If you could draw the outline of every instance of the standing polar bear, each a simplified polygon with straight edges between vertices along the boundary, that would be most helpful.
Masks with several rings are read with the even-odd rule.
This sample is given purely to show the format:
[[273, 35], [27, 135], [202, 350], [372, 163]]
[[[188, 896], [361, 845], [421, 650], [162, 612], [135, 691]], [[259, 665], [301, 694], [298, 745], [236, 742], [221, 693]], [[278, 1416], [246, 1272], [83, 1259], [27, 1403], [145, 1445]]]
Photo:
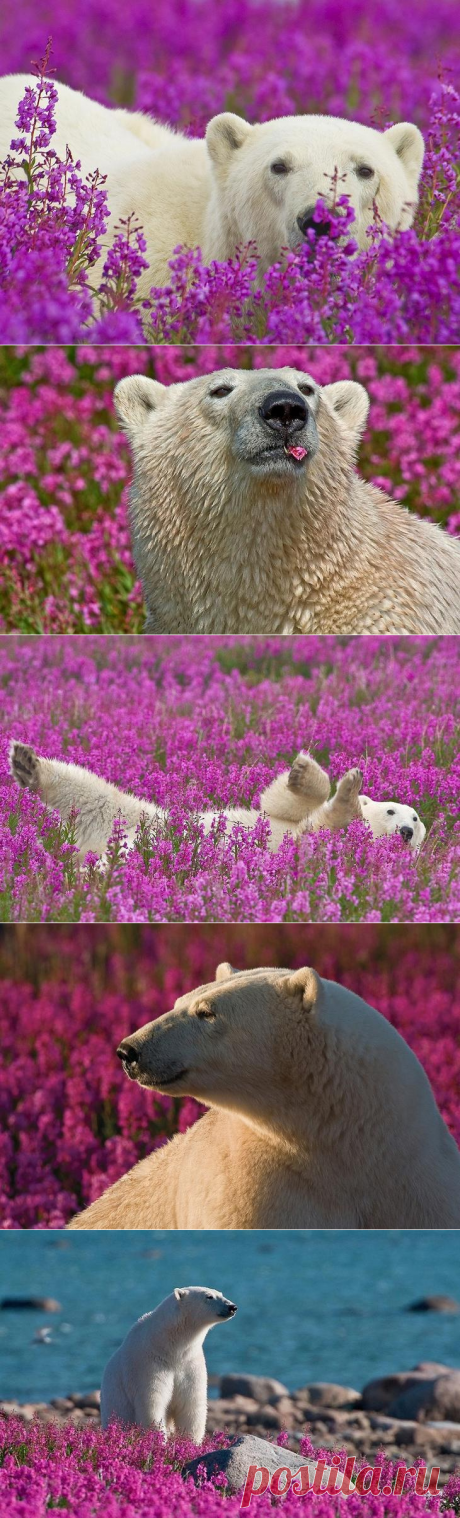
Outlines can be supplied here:
[[310, 375], [288, 367], [277, 370], [224, 370], [167, 387], [144, 376], [127, 376], [115, 389], [115, 406], [133, 450], [134, 476], [130, 510], [134, 557], [145, 595], [147, 632], [309, 634], [460, 633], [460, 544], [432, 523], [422, 520], [358, 477], [354, 467], [358, 444], [368, 413], [369, 399], [362, 385], [346, 380], [320, 387]]
[[[327, 116], [304, 116], [281, 118], [252, 126], [239, 116], [226, 111], [210, 120], [204, 139], [190, 139], [142, 114], [110, 109], [58, 83], [57, 129], [51, 144], [62, 159], [68, 146], [85, 175], [97, 169], [103, 174], [110, 213], [109, 239], [118, 221], [133, 214], [143, 227], [147, 246], [148, 269], [142, 272], [137, 289], [141, 298], [148, 297], [151, 287], [169, 284], [171, 259], [177, 246], [201, 247], [205, 263], [232, 258], [238, 247], [252, 243], [257, 245], [261, 274], [280, 258], [282, 248], [296, 249], [308, 235], [322, 229], [311, 219], [318, 199], [333, 200], [337, 173], [340, 193], [348, 195], [355, 214], [354, 234], [361, 248], [367, 245], [366, 231], [374, 219], [374, 208], [391, 231], [412, 225], [425, 146], [417, 126], [403, 121], [382, 132], [361, 124]], [[5, 76], [0, 82], [0, 158], [5, 158], [14, 137], [17, 108], [26, 88], [36, 88], [36, 78], [22, 76]], [[103, 266], [103, 256], [95, 272], [96, 284]]]
[[117, 1052], [128, 1077], [141, 1085], [175, 1097], [192, 1096], [211, 1108], [196, 1124], [141, 1161], [69, 1225], [80, 1229], [453, 1228], [460, 1228], [460, 1154], [439, 1113], [426, 1074], [413, 1052], [386, 1018], [345, 987], [319, 977], [314, 970], [258, 969], [236, 973], [225, 963], [217, 967], [216, 980], [180, 997], [172, 1010], [123, 1040]]
[[[417, 852], [427, 832], [414, 808], [394, 802], [381, 803], [360, 795], [362, 775], [358, 768], [351, 769], [339, 780], [335, 794], [330, 798], [330, 778], [310, 754], [300, 751], [290, 768], [277, 777], [262, 793], [258, 808], [229, 808], [223, 812], [205, 811], [197, 815], [207, 834], [222, 815], [229, 830], [236, 822], [250, 830], [263, 815], [270, 824], [268, 847], [275, 853], [287, 833], [298, 838], [304, 831], [339, 830], [358, 818], [364, 820], [375, 837], [397, 833]], [[13, 740], [10, 749], [10, 765], [14, 779], [23, 787], [37, 793], [50, 810], [57, 811], [65, 823], [75, 811], [75, 837], [81, 861], [89, 851], [103, 856], [116, 822], [122, 820], [127, 828], [126, 840], [128, 849], [134, 848], [138, 826], [144, 821], [160, 830], [167, 824], [167, 813], [155, 803], [134, 797], [81, 766], [36, 755], [31, 747]]]
[[123, 1342], [106, 1365], [101, 1383], [101, 1422], [104, 1430], [114, 1416], [127, 1425], [159, 1429], [167, 1437], [171, 1434], [188, 1438], [199, 1445], [205, 1436], [207, 1409], [207, 1374], [203, 1343], [210, 1328], [233, 1317], [238, 1309], [235, 1304], [213, 1289], [192, 1286], [177, 1288], [155, 1310], [144, 1315], [133, 1325]]

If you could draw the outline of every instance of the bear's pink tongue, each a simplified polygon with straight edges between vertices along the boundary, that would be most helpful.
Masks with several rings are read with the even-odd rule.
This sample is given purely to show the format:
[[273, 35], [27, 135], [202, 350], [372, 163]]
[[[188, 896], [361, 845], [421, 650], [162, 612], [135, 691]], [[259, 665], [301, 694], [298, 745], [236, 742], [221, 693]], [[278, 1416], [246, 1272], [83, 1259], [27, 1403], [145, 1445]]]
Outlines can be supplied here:
[[286, 454], [292, 456], [299, 461], [306, 457], [308, 450], [303, 447], [299, 446], [290, 446], [285, 448]]

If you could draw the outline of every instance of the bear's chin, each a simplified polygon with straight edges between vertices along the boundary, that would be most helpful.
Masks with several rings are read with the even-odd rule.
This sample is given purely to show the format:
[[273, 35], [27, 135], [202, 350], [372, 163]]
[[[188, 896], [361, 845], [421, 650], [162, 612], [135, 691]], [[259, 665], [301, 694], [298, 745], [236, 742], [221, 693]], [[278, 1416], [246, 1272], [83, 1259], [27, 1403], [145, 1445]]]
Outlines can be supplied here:
[[162, 1077], [146, 1073], [135, 1076], [134, 1077], [138, 1084], [148, 1089], [153, 1089], [160, 1092], [169, 1092], [173, 1087], [181, 1085], [181, 1082], [187, 1077], [188, 1072], [185, 1068], [169, 1076], [163, 1075]]
[[263, 452], [249, 457], [244, 461], [251, 471], [259, 475], [263, 474], [275, 479], [292, 479], [304, 472], [310, 456], [308, 452], [301, 461], [281, 449]]

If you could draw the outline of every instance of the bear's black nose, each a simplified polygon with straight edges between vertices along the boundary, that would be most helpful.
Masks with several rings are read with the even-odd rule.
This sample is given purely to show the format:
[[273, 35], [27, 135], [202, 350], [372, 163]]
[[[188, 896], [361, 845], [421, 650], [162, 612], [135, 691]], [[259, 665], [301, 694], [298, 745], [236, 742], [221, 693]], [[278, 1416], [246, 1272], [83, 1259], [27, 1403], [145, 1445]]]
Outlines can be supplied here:
[[229, 1303], [228, 1306], [228, 1310], [229, 1316], [233, 1316], [236, 1312], [237, 1311], [237, 1307], [234, 1303]]
[[116, 1051], [117, 1055], [123, 1063], [129, 1067], [138, 1062], [138, 1053], [135, 1047], [129, 1041], [124, 1039]]
[[406, 844], [412, 839], [413, 835], [413, 829], [408, 826], [402, 826], [400, 829], [400, 834]]
[[317, 237], [327, 236], [330, 232], [330, 221], [318, 221], [313, 219], [312, 210], [308, 210], [297, 217], [297, 224], [304, 238], [308, 231], [312, 230]]
[[287, 390], [279, 390], [272, 392], [267, 396], [259, 408], [261, 417], [267, 425], [275, 431], [286, 433], [296, 432], [302, 429], [306, 422], [308, 414], [308, 408], [302, 397]]

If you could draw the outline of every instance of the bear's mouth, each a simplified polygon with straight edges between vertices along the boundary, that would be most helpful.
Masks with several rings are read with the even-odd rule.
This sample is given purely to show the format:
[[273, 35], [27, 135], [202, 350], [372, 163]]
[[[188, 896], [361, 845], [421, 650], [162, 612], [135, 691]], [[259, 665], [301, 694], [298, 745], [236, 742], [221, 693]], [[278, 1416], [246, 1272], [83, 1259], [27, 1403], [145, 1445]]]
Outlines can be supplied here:
[[161, 1092], [174, 1086], [187, 1077], [188, 1073], [188, 1069], [182, 1068], [168, 1075], [164, 1074], [153, 1074], [149, 1072], [139, 1072], [137, 1076], [131, 1077], [137, 1080], [141, 1086], [153, 1089]]
[[281, 465], [290, 472], [301, 472], [305, 467], [310, 455], [310, 449], [304, 445], [294, 445], [281, 440], [278, 444], [267, 446], [250, 455], [247, 461], [253, 468], [263, 468], [272, 464]]
[[168, 1074], [154, 1074], [141, 1068], [138, 1062], [135, 1063], [122, 1060], [122, 1064], [124, 1072], [130, 1080], [135, 1082], [144, 1087], [160, 1090], [164, 1088], [168, 1088], [185, 1078], [188, 1074], [188, 1070], [183, 1067]]

